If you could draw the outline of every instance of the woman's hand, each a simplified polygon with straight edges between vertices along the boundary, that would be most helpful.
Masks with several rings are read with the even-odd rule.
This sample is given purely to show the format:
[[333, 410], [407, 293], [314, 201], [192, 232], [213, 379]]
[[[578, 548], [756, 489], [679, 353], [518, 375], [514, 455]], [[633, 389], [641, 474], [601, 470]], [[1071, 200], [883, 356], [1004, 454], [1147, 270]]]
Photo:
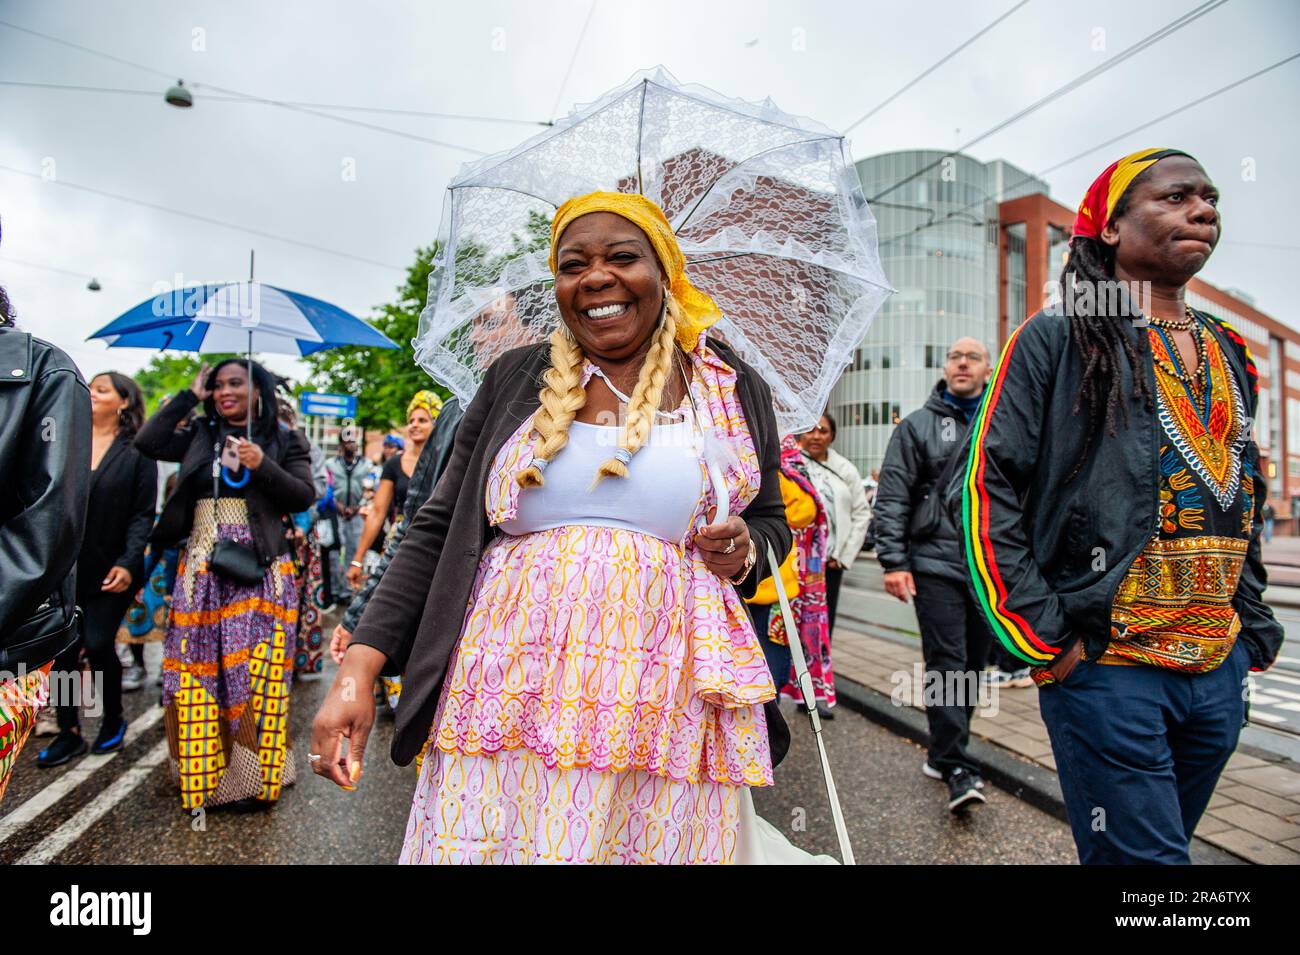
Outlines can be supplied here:
[[101, 584], [101, 590], [108, 593], [121, 593], [126, 591], [132, 583], [132, 574], [127, 570], [119, 566], [113, 566]]
[[[384, 655], [371, 647], [359, 645], [349, 648], [332, 687], [313, 721], [309, 759], [312, 770], [348, 791], [353, 790], [362, 773], [362, 760], [366, 743], [374, 722], [375, 708], [372, 686], [384, 663]], [[348, 739], [347, 753], [343, 749], [343, 739]]]
[[363, 571], [363, 567], [358, 566], [354, 562], [350, 564], [346, 574], [346, 578], [349, 585], [354, 591], [361, 587]]
[[[695, 543], [700, 550], [706, 566], [710, 571], [723, 578], [730, 580], [741, 572], [748, 554], [750, 538], [747, 526], [739, 516], [731, 515], [723, 522], [703, 526], [695, 535]], [[710, 508], [707, 519], [711, 520], [716, 513], [716, 508]]]
[[345, 653], [351, 639], [352, 633], [341, 624], [337, 624], [331, 634], [329, 651], [332, 658], [336, 664], [342, 665]]
[[238, 455], [241, 465], [248, 470], [256, 470], [262, 463], [264, 456], [262, 449], [255, 443], [244, 438], [239, 438]]
[[199, 370], [190, 387], [191, 390], [200, 401], [206, 400], [211, 394], [211, 391], [205, 386], [210, 373], [210, 364], [204, 363]]

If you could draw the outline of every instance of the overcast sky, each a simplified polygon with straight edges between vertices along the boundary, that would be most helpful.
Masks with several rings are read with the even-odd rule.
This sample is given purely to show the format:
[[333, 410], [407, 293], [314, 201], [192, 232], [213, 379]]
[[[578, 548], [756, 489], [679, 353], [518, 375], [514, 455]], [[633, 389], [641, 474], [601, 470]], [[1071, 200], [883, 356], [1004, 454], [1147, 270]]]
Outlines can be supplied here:
[[[164, 104], [164, 76], [0, 25], [0, 80], [155, 91], [153, 96], [0, 85], [0, 272], [25, 328], [66, 348], [87, 376], [110, 367], [130, 372], [152, 354], [85, 341], [86, 336], [178, 274], [188, 282], [242, 280], [255, 247], [258, 279], [324, 298], [365, 317], [390, 298], [415, 248], [435, 238], [446, 183], [462, 162], [512, 146], [540, 129], [521, 124], [350, 112], [332, 114], [447, 143], [439, 145], [281, 108], [215, 98], [214, 86], [283, 101], [545, 120], [593, 99], [642, 68], [663, 64], [681, 81], [701, 83], [729, 96], [762, 99], [842, 130], [1017, 2], [709, 2], [705, 0], [550, 0], [546, 2], [128, 2], [124, 0], [0, 0], [0, 20], [173, 75], [197, 87], [191, 111]], [[1141, 146], [1179, 146], [1198, 157], [1221, 188], [1226, 237], [1201, 277], [1252, 293], [1263, 310], [1300, 329], [1300, 310], [1290, 285], [1300, 245], [1290, 225], [1300, 213], [1296, 174], [1300, 59], [1048, 174], [1053, 197], [1071, 207], [1106, 163]], [[1094, 0], [1087, 4], [1033, 0], [849, 134], [855, 159], [894, 149], [954, 148], [1199, 5], [1198, 0]], [[1300, 51], [1300, 5], [1291, 0], [1231, 0], [1156, 45], [968, 150], [979, 160], [1003, 158], [1032, 173], [1048, 167]], [[253, 233], [103, 196], [87, 188], [239, 226]], [[269, 366], [293, 374], [298, 363], [271, 357]], [[93, 274], [103, 291], [85, 290]]]

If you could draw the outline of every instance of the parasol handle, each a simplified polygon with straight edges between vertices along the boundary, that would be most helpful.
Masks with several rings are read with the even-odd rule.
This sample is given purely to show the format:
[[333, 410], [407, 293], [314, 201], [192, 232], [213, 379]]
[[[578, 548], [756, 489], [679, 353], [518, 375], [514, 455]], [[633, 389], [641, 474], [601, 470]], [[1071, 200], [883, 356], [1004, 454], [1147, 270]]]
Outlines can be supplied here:
[[779, 569], [781, 564], [769, 542], [766, 549], [769, 567], [773, 569], [773, 577], [798, 684], [818, 749], [821, 768], [844, 865], [855, 865], [855, 859], [822, 735], [820, 718], [816, 708], [815, 692], [802, 647], [801, 636], [796, 628], [792, 610]]
[[717, 464], [711, 457], [706, 460], [708, 474], [714, 493], [716, 508], [713, 523], [718, 523], [726, 520], [729, 515], [729, 495], [721, 468]]

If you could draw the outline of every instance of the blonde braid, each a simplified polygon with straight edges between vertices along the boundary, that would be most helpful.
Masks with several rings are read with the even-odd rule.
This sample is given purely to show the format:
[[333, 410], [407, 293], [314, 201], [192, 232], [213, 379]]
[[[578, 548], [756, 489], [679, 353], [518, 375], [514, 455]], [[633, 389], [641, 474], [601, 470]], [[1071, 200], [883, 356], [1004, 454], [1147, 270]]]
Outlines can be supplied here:
[[627, 464], [633, 454], [642, 447], [649, 436], [673, 361], [676, 331], [680, 312], [674, 299], [669, 295], [666, 314], [642, 365], [636, 385], [630, 398], [625, 427], [620, 440], [620, 450], [598, 467], [592, 487], [597, 486], [604, 477], [611, 476], [627, 478]]
[[567, 444], [569, 428], [577, 413], [585, 404], [587, 395], [582, 383], [583, 351], [561, 322], [550, 337], [550, 366], [543, 375], [544, 385], [539, 394], [540, 407], [534, 421], [534, 429], [538, 436], [534, 449], [533, 463], [529, 467], [515, 473], [515, 480], [521, 488], [541, 487], [544, 483], [542, 473], [548, 463]]

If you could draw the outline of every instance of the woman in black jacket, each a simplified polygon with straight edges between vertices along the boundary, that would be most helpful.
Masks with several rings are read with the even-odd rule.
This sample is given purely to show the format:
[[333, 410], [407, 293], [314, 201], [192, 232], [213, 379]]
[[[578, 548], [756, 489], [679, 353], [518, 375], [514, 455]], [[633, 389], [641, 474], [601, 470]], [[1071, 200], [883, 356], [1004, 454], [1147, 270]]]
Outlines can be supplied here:
[[[300, 433], [279, 428], [274, 378], [258, 364], [229, 359], [210, 371], [205, 365], [189, 390], [180, 392], [143, 425], [135, 445], [150, 458], [180, 462], [176, 487], [165, 503], [151, 540], [161, 547], [188, 538], [180, 560], [164, 647], [163, 694], [167, 735], [185, 810], [235, 803], [250, 807], [271, 805], [295, 778], [288, 731], [288, 700], [298, 608], [297, 588], [284, 517], [308, 508], [315, 499], [308, 442]], [[201, 401], [205, 412], [184, 424]]]
[[[92, 751], [99, 755], [122, 747], [127, 726], [122, 711], [122, 669], [114, 643], [117, 629], [143, 576], [143, 554], [154, 518], [157, 489], [157, 465], [134, 448], [133, 441], [144, 420], [144, 404], [139, 386], [130, 378], [112, 371], [96, 375], [89, 384], [92, 413], [92, 447], [88, 518], [77, 567], [77, 601], [83, 615], [80, 641], [59, 655], [53, 669], [64, 692], [81, 684], [76, 679], [80, 653], [83, 648], [97, 681], [96, 693], [102, 712], [100, 727]], [[39, 767], [56, 767], [85, 752], [87, 745], [80, 732], [77, 698], [55, 700], [60, 734], [38, 756]]]

